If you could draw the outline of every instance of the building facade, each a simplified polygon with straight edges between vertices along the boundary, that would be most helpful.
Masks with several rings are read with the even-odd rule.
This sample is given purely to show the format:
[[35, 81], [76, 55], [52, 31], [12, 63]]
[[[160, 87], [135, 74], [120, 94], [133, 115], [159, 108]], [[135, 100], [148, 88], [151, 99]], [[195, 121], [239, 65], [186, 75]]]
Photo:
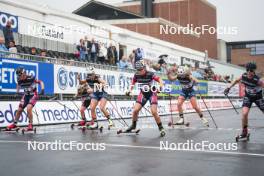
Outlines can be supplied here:
[[244, 66], [247, 62], [251, 61], [256, 62], [257, 66], [257, 73], [263, 76], [264, 76], [264, 40], [259, 40], [261, 41], [250, 41], [232, 42], [228, 42], [226, 43], [227, 51], [227, 62], [233, 64], [241, 66]]

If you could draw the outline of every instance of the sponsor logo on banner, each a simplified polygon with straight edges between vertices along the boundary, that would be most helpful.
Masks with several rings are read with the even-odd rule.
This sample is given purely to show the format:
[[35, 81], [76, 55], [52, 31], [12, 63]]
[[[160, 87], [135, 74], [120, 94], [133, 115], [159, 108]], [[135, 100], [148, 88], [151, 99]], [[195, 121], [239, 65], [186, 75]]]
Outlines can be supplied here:
[[14, 32], [18, 32], [18, 17], [14, 15], [2, 12], [0, 12], [0, 28], [2, 31], [5, 26], [6, 28], [7, 21], [11, 21], [12, 24], [11, 27], [13, 31]]
[[[171, 89], [172, 88], [170, 92], [169, 92], [170, 94], [176, 96], [174, 95], [179, 95], [182, 91], [182, 87], [180, 83], [178, 82], [180, 81], [174, 81], [172, 82], [170, 81], [166, 78], [163, 79], [165, 85], [171, 85]], [[207, 95], [208, 83], [207, 81], [199, 80], [198, 85], [193, 87], [193, 90], [194, 88], [196, 94], [200, 94], [199, 93], [204, 96], [206, 96]], [[165, 96], [169, 96], [167, 95], [165, 94]]]
[[[43, 63], [31, 61], [27, 61], [18, 59], [5, 58], [7, 59], [2, 58], [1, 60], [0, 58], [0, 93], [15, 93], [16, 91], [17, 80], [16, 69], [19, 67], [23, 67], [28, 75], [32, 75], [36, 77], [35, 78], [40, 80], [44, 82], [45, 88], [45, 93], [48, 94], [54, 94], [54, 80], [53, 76], [54, 72], [54, 68], [53, 64], [47, 63]], [[40, 86], [38, 86], [39, 88], [40, 90]], [[22, 89], [19, 91], [23, 91]]]
[[62, 67], [58, 70], [57, 78], [58, 84], [58, 85], [60, 89], [65, 90], [67, 88], [68, 80], [68, 75], [67, 70]]
[[[81, 105], [81, 101], [77, 101], [73, 102], [69, 101], [60, 101], [60, 103], [56, 102], [48, 101], [38, 101], [34, 107], [33, 111], [37, 113], [33, 113], [33, 124], [54, 124], [74, 122], [80, 121], [81, 117], [79, 109]], [[117, 101], [111, 104], [109, 103], [106, 104], [106, 109], [109, 113], [112, 119], [123, 117], [121, 118], [131, 118], [135, 101]], [[12, 102], [2, 101], [0, 104], [0, 127], [5, 127], [9, 124], [13, 122], [17, 109], [19, 102]], [[177, 102], [176, 100], [172, 100], [171, 102], [167, 100], [162, 100], [158, 102], [158, 111], [159, 115], [170, 115], [172, 110], [173, 115], [174, 114], [178, 113]], [[211, 100], [205, 100], [207, 106], [210, 110], [227, 109], [232, 107], [228, 99], [213, 99]], [[149, 110], [150, 108], [149, 101], [145, 106], [139, 113], [139, 117], [144, 117], [151, 116]], [[26, 125], [28, 122], [28, 120], [26, 112], [23, 112], [19, 120], [19, 125]], [[191, 105], [189, 101], [186, 101], [183, 106], [184, 112], [195, 112]], [[99, 107], [96, 107], [96, 115], [99, 120], [107, 120], [104, 116]], [[89, 107], [85, 112], [86, 119], [91, 121], [91, 112]], [[206, 108], [202, 100], [196, 101], [203, 111], [206, 111]], [[239, 105], [239, 101], [232, 102], [237, 106]]]
[[[64, 66], [60, 65], [54, 65], [54, 75], [55, 93], [74, 94], [75, 94], [78, 86], [78, 82], [77, 77], [79, 73], [82, 80], [86, 79], [87, 75], [87, 69], [83, 67]], [[124, 91], [128, 89], [134, 74], [132, 73], [127, 73], [115, 71], [96, 69], [95, 70], [96, 74], [99, 74], [101, 78], [107, 82], [107, 86], [105, 89], [109, 94], [122, 95], [124, 95]]]
[[6, 59], [1, 59], [0, 62], [1, 68], [0, 72], [1, 82], [0, 81], [1, 92], [16, 92], [17, 77], [16, 73], [16, 69], [19, 67], [23, 67], [28, 75], [32, 75], [36, 77], [38, 80], [38, 64], [36, 63], [27, 62], [23, 61]]

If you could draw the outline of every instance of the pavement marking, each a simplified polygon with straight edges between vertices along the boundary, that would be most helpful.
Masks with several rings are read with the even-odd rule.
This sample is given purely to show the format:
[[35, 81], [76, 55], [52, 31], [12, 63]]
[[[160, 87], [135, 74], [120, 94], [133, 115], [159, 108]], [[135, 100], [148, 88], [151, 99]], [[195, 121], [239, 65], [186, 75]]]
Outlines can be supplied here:
[[[117, 144], [109, 144], [105, 143], [105, 146], [121, 148], [125, 148], [142, 149], [146, 149], [159, 150], [162, 152], [172, 152], [170, 151], [177, 152], [182, 152], [180, 151], [187, 152], [201, 153], [214, 154], [232, 155], [236, 155], [251, 156], [264, 157], [264, 154], [260, 153], [256, 153], [238, 152], [231, 152], [219, 151], [199, 150], [160, 150], [160, 147], [154, 146], [147, 146], [135, 145]], [[28, 144], [28, 142], [35, 142], [33, 141], [16, 141], [4, 140], [0, 140], [0, 143], [17, 143]], [[38, 142], [44, 142], [46, 143], [48, 141], [35, 141]], [[53, 142], [55, 141], [50, 141]]]

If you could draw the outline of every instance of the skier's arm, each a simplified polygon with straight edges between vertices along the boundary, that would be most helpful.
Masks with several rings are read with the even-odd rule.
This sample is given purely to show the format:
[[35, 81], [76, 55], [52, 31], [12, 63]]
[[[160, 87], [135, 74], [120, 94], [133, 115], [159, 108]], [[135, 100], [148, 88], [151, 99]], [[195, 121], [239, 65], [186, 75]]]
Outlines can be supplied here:
[[130, 96], [131, 93], [133, 89], [136, 82], [135, 76], [132, 80], [131, 85], [130, 83], [129, 89], [126, 93], [125, 91], [125, 95]]
[[230, 89], [241, 81], [242, 77], [241, 77], [237, 79], [228, 87]]
[[242, 77], [241, 77], [237, 79], [233, 82], [233, 83], [224, 90], [224, 94], [227, 95], [228, 95], [229, 92], [231, 88], [241, 81]]
[[258, 84], [263, 88], [264, 88], [264, 79], [260, 79]]
[[159, 83], [160, 89], [161, 91], [162, 87], [164, 87], [163, 80], [158, 76], [154, 75], [153, 77], [153, 81], [154, 80]]
[[198, 80], [198, 79], [190, 75], [189, 74], [190, 79], [194, 81], [195, 85], [197, 85], [199, 81]]

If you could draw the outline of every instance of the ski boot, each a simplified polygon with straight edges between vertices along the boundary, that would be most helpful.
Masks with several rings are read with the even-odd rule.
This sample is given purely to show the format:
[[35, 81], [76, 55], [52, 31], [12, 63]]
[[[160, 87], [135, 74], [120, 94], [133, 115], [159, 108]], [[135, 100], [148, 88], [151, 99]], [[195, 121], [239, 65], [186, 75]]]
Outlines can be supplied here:
[[201, 117], [202, 123], [207, 127], [209, 127], [209, 123], [207, 119], [203, 117]]
[[167, 134], [166, 133], [163, 127], [160, 129], [160, 136], [163, 137]]
[[108, 129], [109, 131], [111, 127], [114, 127], [114, 125], [113, 121], [109, 118], [108, 119]]
[[184, 118], [181, 117], [176, 123], [175, 125], [184, 125]]
[[237, 136], [236, 137], [236, 142], [243, 141], [249, 141], [250, 133], [247, 132], [249, 131], [245, 128], [244, 128], [241, 134]]

